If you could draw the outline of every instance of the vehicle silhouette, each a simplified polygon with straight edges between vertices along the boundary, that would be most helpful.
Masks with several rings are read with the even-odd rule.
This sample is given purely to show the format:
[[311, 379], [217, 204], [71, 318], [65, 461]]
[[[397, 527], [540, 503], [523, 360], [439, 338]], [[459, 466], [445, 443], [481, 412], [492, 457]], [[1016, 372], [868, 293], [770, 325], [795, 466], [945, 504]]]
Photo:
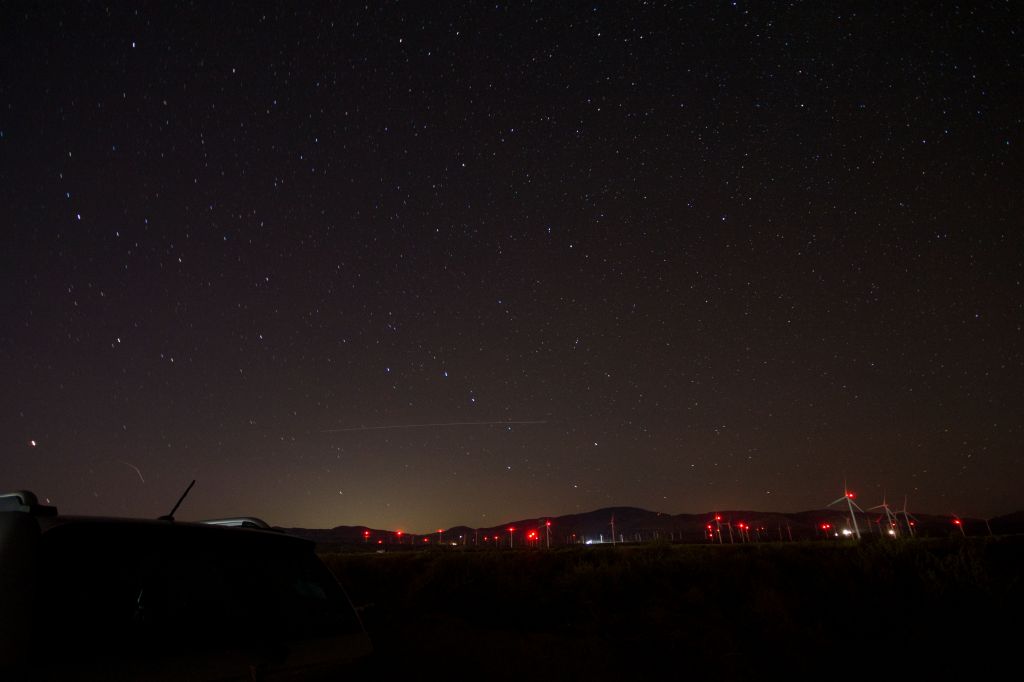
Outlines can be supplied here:
[[54, 508], [42, 506], [30, 491], [0, 496], [0, 678], [16, 680], [235, 680], [334, 679], [354, 661], [371, 653], [371, 643], [347, 595], [314, 552], [314, 543], [274, 531], [261, 521], [252, 518], [193, 523], [162, 520], [61, 516]]

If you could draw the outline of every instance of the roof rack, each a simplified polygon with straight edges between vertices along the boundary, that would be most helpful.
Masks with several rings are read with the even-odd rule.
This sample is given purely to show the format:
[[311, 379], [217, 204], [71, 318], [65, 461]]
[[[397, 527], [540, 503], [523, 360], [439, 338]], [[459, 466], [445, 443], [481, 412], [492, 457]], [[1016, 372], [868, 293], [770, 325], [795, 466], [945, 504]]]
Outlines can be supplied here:
[[0, 512], [23, 512], [33, 514], [39, 516], [55, 516], [57, 513], [57, 508], [53, 506], [43, 505], [39, 504], [38, 498], [33, 492], [25, 490], [19, 490], [8, 493], [0, 493]]
[[233, 527], [254, 528], [266, 530], [272, 530], [271, 526], [263, 520], [256, 517], [234, 517], [232, 518], [214, 519], [198, 521], [199, 523], [209, 525], [216, 525]]

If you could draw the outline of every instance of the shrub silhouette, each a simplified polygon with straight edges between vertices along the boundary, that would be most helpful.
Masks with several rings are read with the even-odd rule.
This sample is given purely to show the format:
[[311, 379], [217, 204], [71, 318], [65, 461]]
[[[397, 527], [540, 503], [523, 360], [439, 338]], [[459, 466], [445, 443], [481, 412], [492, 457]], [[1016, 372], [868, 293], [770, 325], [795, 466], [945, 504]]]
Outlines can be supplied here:
[[[946, 647], [953, 632], [960, 647], [981, 647], [990, 655], [1010, 633], [973, 630], [966, 624], [991, 622], [1023, 605], [1021, 574], [1024, 544], [1019, 538], [994, 541], [901, 540], [854, 544], [790, 543], [709, 546], [675, 545], [571, 547], [550, 550], [413, 552], [386, 554], [329, 554], [322, 558], [349, 589], [356, 603], [374, 602], [376, 612], [368, 624], [381, 655], [410, 660], [451, 652], [466, 664], [488, 670], [488, 677], [517, 677], [540, 669], [599, 679], [641, 674], [644, 668], [676, 660], [713, 677], [747, 678], [774, 667], [793, 673], [817, 673], [841, 652], [901, 651], [918, 670]], [[939, 668], [948, 674], [950, 661]]]

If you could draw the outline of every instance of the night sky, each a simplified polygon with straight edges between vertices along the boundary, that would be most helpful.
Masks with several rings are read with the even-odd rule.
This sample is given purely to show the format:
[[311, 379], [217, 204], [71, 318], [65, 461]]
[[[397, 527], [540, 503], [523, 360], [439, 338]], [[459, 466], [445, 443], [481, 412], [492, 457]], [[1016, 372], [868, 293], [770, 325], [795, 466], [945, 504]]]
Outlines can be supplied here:
[[0, 489], [30, 488], [65, 512], [142, 516], [166, 514], [191, 479], [199, 479], [179, 518], [254, 514], [280, 525], [365, 525], [421, 531], [628, 504], [673, 513], [735, 508], [780, 511], [820, 508], [842, 494], [844, 475], [864, 506], [909, 495], [911, 510], [988, 516], [1024, 508], [1024, 204], [1021, 126], [1024, 121], [1024, 23], [1015, 3], [516, 3], [6, 3], [0, 7], [0, 189], [2, 224]]

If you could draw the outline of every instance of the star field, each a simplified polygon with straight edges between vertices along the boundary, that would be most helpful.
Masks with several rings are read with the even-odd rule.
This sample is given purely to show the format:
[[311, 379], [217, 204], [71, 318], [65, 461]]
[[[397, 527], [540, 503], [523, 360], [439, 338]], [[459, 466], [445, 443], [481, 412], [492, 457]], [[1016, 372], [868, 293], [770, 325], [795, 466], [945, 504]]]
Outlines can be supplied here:
[[864, 499], [909, 495], [913, 506], [936, 513], [991, 515], [1021, 508], [1024, 323], [1021, 139], [1024, 83], [1021, 13], [1006, 3], [867, 8], [776, 3], [387, 3], [356, 4], [7, 4], [0, 12], [0, 192], [5, 206], [0, 370], [4, 379], [0, 488], [30, 488], [68, 512], [157, 516], [167, 512], [192, 477], [199, 480], [181, 514], [191, 518], [253, 513], [280, 525], [362, 524], [419, 530], [628, 505], [676, 513], [732, 508], [790, 511], [821, 507], [840, 493], [844, 475]]

